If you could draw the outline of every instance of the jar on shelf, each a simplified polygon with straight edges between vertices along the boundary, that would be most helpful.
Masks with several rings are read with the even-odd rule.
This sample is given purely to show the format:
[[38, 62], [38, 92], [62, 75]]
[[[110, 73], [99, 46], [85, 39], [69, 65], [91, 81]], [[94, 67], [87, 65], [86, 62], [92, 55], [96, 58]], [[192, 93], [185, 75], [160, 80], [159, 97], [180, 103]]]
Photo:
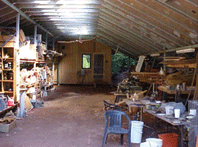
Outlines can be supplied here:
[[8, 72], [7, 76], [9, 80], [13, 80], [13, 72]]
[[8, 69], [9, 68], [8, 63], [9, 62], [5, 62], [4, 65], [4, 69]]
[[7, 81], [7, 74], [5, 72], [3, 76], [5, 81], [6, 79]]
[[8, 68], [11, 69], [12, 69], [12, 62], [8, 62]]

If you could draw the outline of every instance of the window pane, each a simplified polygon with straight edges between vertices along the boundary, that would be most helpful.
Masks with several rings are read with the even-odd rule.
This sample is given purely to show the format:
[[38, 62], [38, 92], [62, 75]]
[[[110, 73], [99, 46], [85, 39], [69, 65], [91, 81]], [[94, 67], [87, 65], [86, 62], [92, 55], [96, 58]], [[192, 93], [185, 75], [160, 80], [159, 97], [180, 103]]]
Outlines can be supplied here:
[[91, 68], [91, 55], [89, 54], [83, 54], [82, 58], [83, 56], [82, 60], [83, 58], [82, 64], [82, 68], [89, 69], [87, 68]]

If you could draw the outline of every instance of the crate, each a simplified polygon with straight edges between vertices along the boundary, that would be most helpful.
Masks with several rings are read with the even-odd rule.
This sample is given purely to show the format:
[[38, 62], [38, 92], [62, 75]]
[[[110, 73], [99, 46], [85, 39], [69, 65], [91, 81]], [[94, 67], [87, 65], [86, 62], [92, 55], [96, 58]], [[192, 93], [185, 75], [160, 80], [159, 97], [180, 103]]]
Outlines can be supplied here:
[[13, 121], [9, 124], [0, 123], [0, 132], [8, 132], [13, 128], [16, 126], [16, 120]]

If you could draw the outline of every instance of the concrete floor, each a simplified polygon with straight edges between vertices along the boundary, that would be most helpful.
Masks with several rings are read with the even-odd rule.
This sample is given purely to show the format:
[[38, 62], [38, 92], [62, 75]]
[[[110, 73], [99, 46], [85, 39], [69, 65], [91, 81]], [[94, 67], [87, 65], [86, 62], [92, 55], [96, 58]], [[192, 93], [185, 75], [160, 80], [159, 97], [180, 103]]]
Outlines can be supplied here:
[[[44, 100], [44, 107], [37, 108], [32, 110], [28, 112], [26, 117], [20, 120], [16, 120], [17, 126], [8, 133], [0, 133], [0, 147], [100, 147], [102, 143], [103, 136], [104, 130], [104, 116], [103, 104], [102, 100], [109, 100], [114, 102], [115, 96], [109, 92], [115, 91], [116, 89], [105, 86], [96, 88], [96, 89], [92, 86], [56, 86], [54, 91], [47, 96]], [[107, 142], [106, 147], [120, 147], [120, 136], [110, 135]], [[149, 129], [144, 130], [143, 136], [143, 140], [147, 137], [151, 136], [153, 130]], [[124, 136], [124, 143], [123, 147], [128, 145], [127, 136]], [[139, 144], [132, 144], [132, 147], [139, 147]]]

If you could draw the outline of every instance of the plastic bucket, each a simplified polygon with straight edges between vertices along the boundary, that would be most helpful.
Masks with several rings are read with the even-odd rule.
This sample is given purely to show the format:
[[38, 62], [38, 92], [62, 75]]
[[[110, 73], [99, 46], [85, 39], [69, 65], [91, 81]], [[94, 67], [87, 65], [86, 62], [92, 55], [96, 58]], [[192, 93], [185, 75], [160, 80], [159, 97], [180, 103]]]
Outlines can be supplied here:
[[140, 146], [141, 147], [158, 147], [158, 145], [154, 142], [148, 143], [150, 142], [143, 142], [145, 143], [141, 143]]
[[148, 142], [144, 142], [140, 144], [140, 147], [149, 147], [149, 143]]
[[163, 140], [163, 146], [161, 147], [177, 147], [178, 143], [178, 135], [175, 133], [169, 133], [165, 134], [159, 134], [158, 137]]
[[150, 147], [162, 147], [163, 144], [163, 140], [158, 138], [147, 138], [146, 141], [147, 142], [149, 143]]
[[131, 121], [131, 142], [134, 143], [141, 143], [142, 137], [143, 124], [145, 124], [141, 121]]

